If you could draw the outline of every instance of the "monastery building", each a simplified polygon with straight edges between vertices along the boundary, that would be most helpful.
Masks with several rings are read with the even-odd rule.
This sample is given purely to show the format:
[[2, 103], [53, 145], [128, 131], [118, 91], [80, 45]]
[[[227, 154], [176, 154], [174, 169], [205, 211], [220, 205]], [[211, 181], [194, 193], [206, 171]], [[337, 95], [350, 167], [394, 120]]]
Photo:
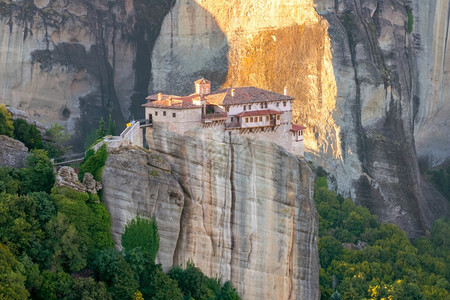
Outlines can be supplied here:
[[187, 96], [166, 95], [161, 93], [153, 95], [147, 97], [148, 102], [144, 105], [147, 124], [165, 123], [169, 130], [182, 134], [187, 131], [196, 130], [203, 128], [212, 128], [218, 130], [227, 131], [233, 134], [239, 134], [276, 143], [294, 154], [304, 156], [303, 136], [304, 126], [292, 123], [292, 105], [294, 98], [288, 96], [287, 89], [281, 94], [253, 87], [243, 87], [227, 88], [216, 91], [210, 91], [211, 82], [203, 78], [195, 82], [195, 93]]

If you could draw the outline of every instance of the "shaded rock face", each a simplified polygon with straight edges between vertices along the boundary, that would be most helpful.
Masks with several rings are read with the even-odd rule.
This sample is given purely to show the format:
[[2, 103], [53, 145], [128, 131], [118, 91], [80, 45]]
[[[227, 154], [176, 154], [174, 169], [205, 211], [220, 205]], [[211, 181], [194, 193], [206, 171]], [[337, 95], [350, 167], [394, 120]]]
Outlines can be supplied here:
[[319, 299], [318, 279], [317, 228], [318, 224], [317, 215], [312, 198], [314, 177], [309, 168], [288, 152], [274, 144], [226, 134], [218, 134], [208, 130], [194, 135], [180, 136], [161, 128], [153, 128], [146, 134], [151, 153], [131, 148], [120, 148], [110, 153], [103, 173], [103, 199], [111, 215], [113, 236], [118, 244], [126, 224], [137, 215], [156, 217], [161, 238], [158, 260], [166, 268], [192, 260], [206, 275], [232, 281], [244, 299]]
[[[343, 117], [339, 123], [341, 132], [343, 168], [336, 169], [338, 186], [347, 186], [342, 181], [342, 174], [349, 174], [351, 179], [350, 193], [357, 203], [365, 205], [383, 221], [397, 224], [412, 237], [423, 234], [425, 229], [429, 228], [435, 218], [449, 214], [448, 205], [442, 197], [436, 197], [424, 191], [425, 185], [419, 171], [415, 147], [414, 130], [414, 119], [420, 106], [427, 106], [428, 98], [418, 98], [416, 76], [427, 70], [418, 69], [414, 58], [416, 47], [416, 38], [408, 32], [408, 8], [405, 3], [396, 1], [316, 1], [320, 4], [318, 9], [330, 25], [328, 32], [333, 50], [333, 63], [338, 92], [336, 100], [337, 112]], [[348, 159], [356, 153], [358, 160]], [[356, 168], [351, 162], [359, 164]]]
[[75, 150], [80, 150], [86, 134], [98, 127], [98, 121], [102, 115], [107, 119], [110, 113], [120, 126], [132, 117], [141, 114], [140, 106], [147, 94], [151, 65], [149, 54], [152, 50], [162, 20], [172, 5], [173, 0], [159, 0], [145, 1], [141, 0], [99, 1], [78, 0], [64, 1], [21, 0], [17, 1], [0, 0], [0, 25], [3, 31], [0, 40], [0, 101], [27, 112], [30, 117], [44, 123], [58, 122], [66, 125], [72, 136]]
[[416, 0], [411, 2], [414, 16], [414, 25], [413, 30], [415, 55], [418, 71], [418, 75], [415, 79], [416, 88], [414, 97], [420, 102], [415, 118], [415, 139], [418, 158], [423, 164], [431, 167], [436, 166], [450, 159], [450, 100], [450, 59], [449, 50], [450, 42], [449, 38], [450, 30], [450, 1], [435, 1], [427, 2]]
[[[424, 183], [419, 173], [414, 136], [415, 117], [429, 102], [428, 98], [420, 96], [416, 77], [427, 77], [427, 71], [416, 66], [417, 34], [408, 32], [408, 4], [415, 11], [425, 4], [385, 0], [355, 1], [280, 1], [237, 0], [222, 2], [214, 1], [179, 0], [164, 21], [152, 55], [152, 87], [154, 92], [193, 92], [191, 81], [201, 76], [211, 76], [214, 85], [234, 86], [254, 86], [280, 92], [286, 84], [290, 94], [296, 98], [293, 107], [293, 121], [307, 126], [305, 137], [306, 159], [323, 166], [334, 176], [336, 189], [346, 196], [351, 196], [357, 203], [365, 205], [383, 221], [396, 223], [413, 237], [422, 234], [435, 218], [448, 213], [448, 207], [442, 197], [431, 197], [422, 190]], [[447, 27], [441, 25], [449, 20], [442, 15], [435, 27], [441, 32], [435, 39], [437, 44]], [[441, 142], [434, 138], [442, 154], [448, 140]], [[436, 78], [445, 78], [445, 66], [435, 73]], [[437, 136], [444, 137], [449, 131], [444, 127]], [[444, 8], [444, 0], [436, 5]], [[435, 8], [427, 8], [430, 15]], [[441, 50], [447, 42], [440, 42]]]
[[4, 135], [0, 135], [0, 166], [2, 167], [21, 168], [25, 166], [25, 162], [28, 154], [28, 149], [23, 143], [19, 141]]

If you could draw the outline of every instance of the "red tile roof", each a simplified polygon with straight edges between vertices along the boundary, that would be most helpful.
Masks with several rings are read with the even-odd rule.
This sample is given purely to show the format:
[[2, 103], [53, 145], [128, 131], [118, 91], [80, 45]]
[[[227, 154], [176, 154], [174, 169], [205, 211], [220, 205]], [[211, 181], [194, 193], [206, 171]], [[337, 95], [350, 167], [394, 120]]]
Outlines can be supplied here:
[[284, 113], [282, 111], [268, 110], [257, 110], [253, 111], [245, 111], [238, 114], [236, 114], [236, 116], [241, 117], [257, 116], [268, 115], [280, 114]]
[[293, 124], [292, 123], [292, 127], [291, 131], [298, 131], [306, 129], [307, 128], [301, 125]]
[[198, 84], [211, 83], [211, 81], [207, 80], [202, 77], [202, 78], [196, 81], [195, 80], [195, 84]]
[[[235, 87], [237, 88], [228, 88], [217, 91], [212, 92], [204, 97], [209, 103], [219, 105], [230, 105], [241, 104], [254, 103], [276, 101], [285, 101], [292, 100], [295, 98], [254, 87]], [[234, 89], [235, 96], [230, 95], [232, 89]]]

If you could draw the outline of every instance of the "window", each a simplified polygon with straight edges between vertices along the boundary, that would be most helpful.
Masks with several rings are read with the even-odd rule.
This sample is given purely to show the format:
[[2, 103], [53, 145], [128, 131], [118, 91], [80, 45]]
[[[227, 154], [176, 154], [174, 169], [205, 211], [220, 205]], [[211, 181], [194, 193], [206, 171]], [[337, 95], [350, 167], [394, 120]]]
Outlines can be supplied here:
[[264, 103], [265, 108], [269, 108], [268, 107], [267, 101], [266, 103]]
[[286, 102], [283, 102], [283, 106], [286, 107]]
[[300, 130], [300, 135], [303, 136], [303, 130]]
[[259, 122], [262, 122], [262, 116], [259, 117]]
[[249, 105], [249, 110], [251, 110], [251, 105]]
[[250, 117], [250, 122], [253, 122], [253, 117]]
[[277, 115], [276, 118], [278, 120], [280, 120], [280, 115]]
[[267, 123], [270, 119], [269, 116], [266, 116], [266, 121]]
[[163, 111], [163, 116], [166, 116], [166, 111]]
[[176, 116], [176, 113], [172, 113], [173, 118], [177, 117]]
[[225, 107], [225, 112], [229, 112], [229, 107], [227, 107], [229, 106]]
[[279, 107], [279, 102], [277, 102], [276, 105], [276, 107]]
[[249, 122], [249, 118], [247, 116], [245, 119], [245, 123], [248, 123]]
[[264, 108], [264, 104], [262, 102], [260, 105], [260, 108]]
[[244, 111], [246, 111], [246, 105], [244, 105], [243, 108]]
[[231, 122], [235, 121], [234, 120], [233, 116], [232, 118], [231, 116]]
[[155, 111], [155, 116], [158, 116], [158, 111]]

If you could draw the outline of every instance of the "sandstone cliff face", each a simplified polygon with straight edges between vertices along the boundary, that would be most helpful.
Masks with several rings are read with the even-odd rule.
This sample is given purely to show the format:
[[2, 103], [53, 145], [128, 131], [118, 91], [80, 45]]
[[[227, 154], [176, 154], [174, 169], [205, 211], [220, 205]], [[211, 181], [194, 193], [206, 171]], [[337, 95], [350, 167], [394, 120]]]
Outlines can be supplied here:
[[449, 119], [450, 113], [450, 60], [449, 51], [450, 41], [449, 37], [450, 31], [450, 2], [443, 0], [427, 2], [416, 0], [411, 3], [414, 15], [414, 42], [418, 75], [415, 79], [416, 83], [415, 97], [420, 103], [415, 118], [415, 139], [418, 158], [427, 166], [436, 166], [450, 159], [450, 123]]
[[314, 177], [309, 168], [292, 155], [274, 144], [226, 134], [219, 134], [208, 131], [181, 137], [162, 128], [154, 128], [147, 135], [151, 153], [131, 148], [120, 148], [110, 153], [103, 174], [103, 197], [111, 215], [113, 236], [118, 244], [126, 223], [137, 215], [156, 217], [161, 238], [158, 260], [166, 268], [192, 260], [207, 275], [233, 281], [243, 299], [319, 299], [318, 278], [317, 230], [318, 220], [312, 197]]
[[111, 1], [63, 0], [22, 0], [16, 1], [0, 0], [0, 26], [2, 30], [0, 37], [0, 102], [25, 111], [34, 119], [46, 123], [58, 122], [66, 125], [73, 134], [75, 149], [82, 147], [85, 135], [97, 127], [101, 115], [107, 119], [108, 114], [112, 114], [119, 126], [130, 119], [132, 115], [136, 115], [147, 93], [148, 82], [150, 75], [150, 61], [149, 56], [161, 22], [171, 5], [172, 0], [155, 1], [129, 0]]
[[25, 161], [27, 157], [28, 153], [28, 149], [23, 143], [19, 141], [4, 135], [0, 135], [0, 167], [21, 168], [25, 166]]
[[[280, 92], [285, 84], [296, 99], [294, 106], [294, 121], [308, 126], [305, 138], [306, 158], [325, 167], [335, 178], [338, 191], [367, 206], [384, 221], [395, 223], [412, 236], [422, 234], [435, 218], [449, 212], [443, 197], [431, 197], [421, 191], [424, 183], [419, 173], [414, 136], [414, 117], [421, 108], [427, 116], [426, 108], [428, 99], [417, 94], [417, 74], [422, 71], [415, 64], [416, 37], [407, 31], [408, 3], [387, 0], [353, 1], [288, 1], [274, 0], [266, 1], [240, 0], [221, 2], [213, 1], [180, 0], [164, 21], [152, 57], [153, 91], [192, 92], [192, 81], [201, 76], [209, 76], [215, 85], [236, 86], [252, 85]], [[447, 141], [438, 141], [437, 150], [445, 148]], [[438, 67], [435, 78], [443, 78], [444, 74]], [[442, 131], [438, 137], [446, 136], [447, 131]], [[442, 39], [436, 36], [436, 43]], [[438, 155], [445, 156], [444, 150]]]

